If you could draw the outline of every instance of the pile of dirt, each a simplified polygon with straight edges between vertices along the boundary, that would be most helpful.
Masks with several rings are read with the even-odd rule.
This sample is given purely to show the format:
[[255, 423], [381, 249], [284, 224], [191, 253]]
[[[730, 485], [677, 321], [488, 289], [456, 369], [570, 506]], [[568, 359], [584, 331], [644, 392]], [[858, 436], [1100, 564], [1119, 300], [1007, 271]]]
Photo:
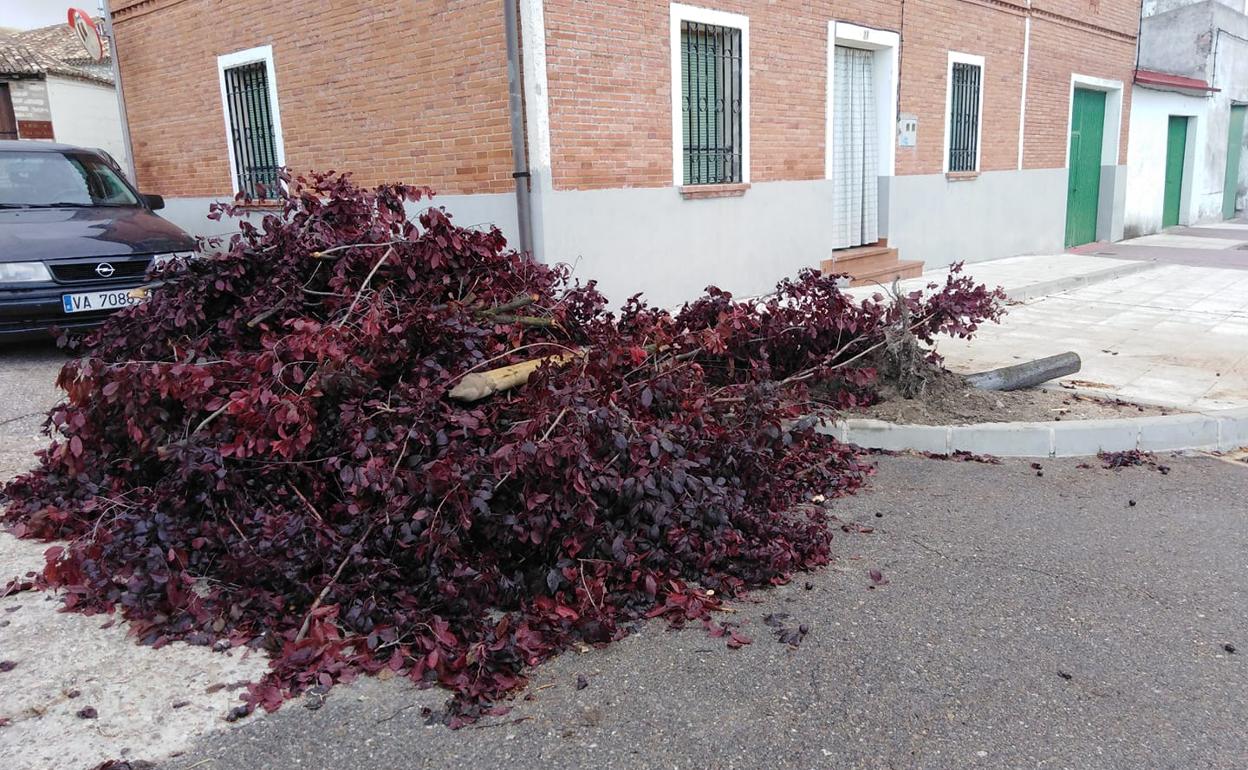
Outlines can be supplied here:
[[903, 398], [891, 384], [880, 387], [881, 402], [852, 410], [848, 416], [873, 418], [900, 424], [954, 425], [990, 422], [1035, 422], [1117, 418], [1172, 414], [1175, 410], [1163, 407], [1140, 405], [1112, 398], [1100, 398], [1069, 392], [1036, 388], [1014, 391], [985, 391], [968, 386], [963, 377], [949, 372], [941, 381], [929, 387], [921, 398]]

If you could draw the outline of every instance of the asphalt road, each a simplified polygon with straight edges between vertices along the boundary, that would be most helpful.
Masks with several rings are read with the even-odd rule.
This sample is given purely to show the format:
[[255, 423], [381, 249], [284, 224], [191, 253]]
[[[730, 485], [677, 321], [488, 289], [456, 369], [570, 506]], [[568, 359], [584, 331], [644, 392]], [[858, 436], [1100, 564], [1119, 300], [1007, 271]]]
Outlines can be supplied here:
[[[458, 731], [424, 724], [419, 708], [440, 706], [445, 694], [416, 690], [405, 682], [368, 680], [333, 690], [317, 711], [292, 702], [278, 712], [203, 738], [167, 768], [786, 768], [1244, 768], [1248, 758], [1248, 466], [1204, 458], [1167, 459], [1173, 470], [1078, 468], [1078, 461], [1044, 462], [1042, 477], [1024, 460], [997, 465], [886, 457], [869, 491], [834, 504], [840, 518], [874, 525], [874, 534], [842, 534], [835, 566], [734, 605], [754, 643], [734, 652], [699, 629], [673, 632], [657, 622], [605, 649], [566, 654], [539, 668], [510, 714]], [[775, 612], [789, 613], [788, 625], [807, 624], [811, 632], [797, 649], [778, 642], [761, 618]], [[880, 568], [888, 584], [871, 588], [870, 568]]]

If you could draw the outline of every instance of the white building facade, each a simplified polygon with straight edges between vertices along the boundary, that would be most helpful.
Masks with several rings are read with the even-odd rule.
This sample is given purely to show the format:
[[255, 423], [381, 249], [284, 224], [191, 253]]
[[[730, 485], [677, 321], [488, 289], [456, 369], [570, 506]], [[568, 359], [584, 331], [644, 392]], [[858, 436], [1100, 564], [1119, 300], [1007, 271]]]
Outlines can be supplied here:
[[1192, 225], [1235, 218], [1244, 212], [1248, 187], [1248, 154], [1245, 150], [1245, 118], [1248, 113], [1248, 22], [1244, 2], [1153, 0], [1144, 4], [1140, 41], [1139, 67], [1133, 88], [1128, 151], [1128, 185], [1124, 227], [1126, 237], [1155, 233], [1174, 225]]

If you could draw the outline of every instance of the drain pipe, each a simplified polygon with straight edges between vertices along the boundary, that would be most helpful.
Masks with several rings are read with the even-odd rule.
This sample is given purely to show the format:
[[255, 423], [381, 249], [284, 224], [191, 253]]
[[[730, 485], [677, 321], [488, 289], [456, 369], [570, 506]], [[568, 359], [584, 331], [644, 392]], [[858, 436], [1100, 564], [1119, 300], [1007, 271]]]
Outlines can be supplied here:
[[508, 80], [511, 138], [514, 170], [512, 175], [515, 183], [516, 203], [520, 249], [528, 258], [533, 259], [532, 223], [530, 193], [530, 176], [526, 152], [520, 70], [516, 0], [503, 0], [508, 64]]

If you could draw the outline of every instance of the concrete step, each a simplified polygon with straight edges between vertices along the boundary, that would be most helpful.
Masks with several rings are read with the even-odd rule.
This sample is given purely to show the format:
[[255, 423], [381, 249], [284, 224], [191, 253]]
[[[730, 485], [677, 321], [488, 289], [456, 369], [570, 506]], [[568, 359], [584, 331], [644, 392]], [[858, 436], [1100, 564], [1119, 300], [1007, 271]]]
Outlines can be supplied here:
[[868, 286], [877, 284], [888, 285], [896, 278], [903, 279], [914, 278], [922, 276], [924, 262], [915, 260], [899, 261], [894, 264], [874, 270], [861, 273], [851, 273], [852, 277], [851, 286]]
[[820, 265], [822, 273], [847, 273], [855, 277], [860, 273], [866, 273], [894, 264], [898, 261], [898, 251], [883, 245], [870, 245], [834, 251], [831, 258], [822, 261]]

